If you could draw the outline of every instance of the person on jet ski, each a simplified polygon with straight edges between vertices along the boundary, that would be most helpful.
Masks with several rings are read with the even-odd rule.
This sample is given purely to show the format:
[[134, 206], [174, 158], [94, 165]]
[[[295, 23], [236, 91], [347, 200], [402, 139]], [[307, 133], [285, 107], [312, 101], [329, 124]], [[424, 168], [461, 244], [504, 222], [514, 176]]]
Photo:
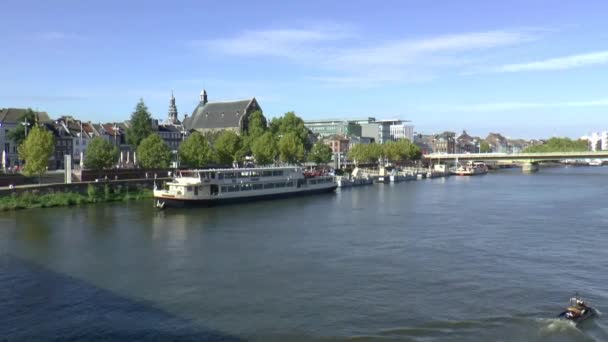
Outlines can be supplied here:
[[588, 308], [586, 304], [583, 300], [577, 299], [576, 304], [577, 304], [577, 308], [581, 310], [581, 314], [584, 314]]

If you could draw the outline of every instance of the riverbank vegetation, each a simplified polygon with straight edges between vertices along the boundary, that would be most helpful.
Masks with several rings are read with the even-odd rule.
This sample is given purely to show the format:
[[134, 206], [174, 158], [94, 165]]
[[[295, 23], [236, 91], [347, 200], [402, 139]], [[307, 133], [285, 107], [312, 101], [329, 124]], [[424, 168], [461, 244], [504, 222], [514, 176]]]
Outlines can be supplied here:
[[420, 148], [406, 139], [402, 139], [395, 141], [390, 141], [383, 144], [372, 143], [370, 144], [358, 144], [352, 147], [348, 153], [348, 156], [357, 163], [373, 163], [379, 160], [387, 160], [393, 162], [401, 162], [409, 160], [419, 160], [422, 155]]
[[64, 206], [69, 206], [107, 202], [128, 201], [152, 198], [152, 191], [149, 189], [130, 189], [126, 188], [118, 189], [114, 188], [107, 184], [102, 187], [89, 184], [86, 193], [74, 192], [58, 192], [41, 194], [39, 190], [35, 190], [18, 193], [14, 193], [8, 196], [0, 197], [0, 211], [4, 211], [34, 208], [46, 208]]
[[588, 150], [588, 142], [584, 140], [574, 140], [567, 138], [557, 138], [555, 137], [548, 140], [543, 144], [530, 146], [523, 151], [529, 153], [536, 153], [559, 152], [584, 152]]

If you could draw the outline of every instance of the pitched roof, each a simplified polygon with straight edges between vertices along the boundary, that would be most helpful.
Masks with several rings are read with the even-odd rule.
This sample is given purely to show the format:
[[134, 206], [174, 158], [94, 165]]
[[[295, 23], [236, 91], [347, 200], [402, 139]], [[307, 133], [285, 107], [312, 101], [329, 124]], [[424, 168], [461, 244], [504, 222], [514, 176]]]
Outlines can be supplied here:
[[[0, 110], [0, 122], [4, 122], [15, 123], [19, 121], [26, 113], [27, 109], [19, 108], [5, 108]], [[46, 112], [33, 112], [37, 114], [40, 122], [45, 122], [51, 120]]]
[[184, 120], [184, 125], [189, 129], [200, 129], [204, 128], [211, 129], [236, 127], [240, 127], [240, 122], [247, 109], [255, 100], [255, 98], [251, 99], [225, 102], [209, 102], [205, 104], [202, 102], [196, 107], [191, 117]]
[[158, 131], [161, 132], [166, 132], [181, 133], [181, 126], [179, 127], [175, 125], [167, 124], [169, 125], [162, 124], [160, 125], [158, 125]]

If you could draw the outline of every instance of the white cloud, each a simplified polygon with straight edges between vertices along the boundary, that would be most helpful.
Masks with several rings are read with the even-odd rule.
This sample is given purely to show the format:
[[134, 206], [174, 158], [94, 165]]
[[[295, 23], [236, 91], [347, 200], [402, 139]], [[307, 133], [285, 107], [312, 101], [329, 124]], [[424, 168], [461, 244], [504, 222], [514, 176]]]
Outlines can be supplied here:
[[432, 79], [439, 69], [460, 67], [470, 63], [471, 57], [466, 55], [467, 52], [493, 49], [521, 44], [539, 38], [535, 30], [497, 30], [440, 35], [420, 38], [402, 38], [385, 41], [377, 41], [358, 34], [347, 26], [330, 25], [307, 28], [246, 31], [230, 38], [190, 41], [189, 46], [205, 49], [205, 53], [216, 53], [244, 57], [277, 57], [314, 68], [307, 72], [318, 75], [308, 78], [320, 82], [325, 85], [340, 86], [376, 86], [388, 83], [417, 81]]
[[509, 64], [498, 67], [495, 71], [498, 72], [510, 72], [533, 71], [562, 70], [604, 64], [608, 63], [608, 51], [600, 51], [591, 53], [573, 55], [525, 63]]
[[486, 32], [473, 32], [457, 34], [450, 34], [418, 39], [404, 39], [387, 42], [374, 46], [347, 51], [336, 56], [335, 64], [354, 66], [377, 65], [405, 65], [417, 62], [448, 64], [453, 64], [453, 60], [444, 56], [472, 50], [488, 49], [518, 44], [534, 39], [533, 35], [524, 31], [488, 31]]
[[494, 112], [509, 111], [527, 109], [558, 108], [580, 108], [603, 107], [608, 107], [608, 98], [603, 99], [580, 101], [546, 102], [500, 102], [469, 104], [448, 104], [421, 106], [419, 109], [430, 112]]
[[189, 45], [198, 48], [204, 48], [212, 52], [217, 52], [230, 55], [243, 56], [275, 56], [288, 58], [302, 60], [302, 54], [308, 56], [326, 42], [343, 40], [351, 36], [351, 33], [347, 27], [343, 26], [329, 25], [331, 26], [321, 26], [305, 29], [282, 29], [249, 31], [245, 31], [232, 38], [226, 38], [210, 40], [194, 40], [189, 42]]

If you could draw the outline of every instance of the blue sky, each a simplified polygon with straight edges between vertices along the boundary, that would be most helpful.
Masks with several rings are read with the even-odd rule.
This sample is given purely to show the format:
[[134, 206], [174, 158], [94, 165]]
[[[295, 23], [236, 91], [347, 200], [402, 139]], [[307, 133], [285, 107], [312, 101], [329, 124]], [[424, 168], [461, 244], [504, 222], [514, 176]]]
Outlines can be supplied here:
[[417, 131], [426, 133], [467, 129], [470, 133], [484, 136], [491, 131], [514, 137], [580, 136], [594, 130], [608, 130], [608, 2], [527, 0], [493, 1], [440, 1], [422, 0], [380, 1], [111, 1], [52, 1], [6, 0], [2, 2], [3, 23], [0, 32], [0, 107], [34, 107], [56, 116], [67, 114], [91, 121], [120, 121], [128, 118], [139, 98], [143, 98], [155, 118], [165, 119], [172, 89], [175, 94], [180, 117], [193, 111], [202, 88], [206, 88], [211, 101], [257, 97], [268, 118], [293, 110], [305, 119], [329, 117], [354, 117], [399, 118], [412, 120]]

